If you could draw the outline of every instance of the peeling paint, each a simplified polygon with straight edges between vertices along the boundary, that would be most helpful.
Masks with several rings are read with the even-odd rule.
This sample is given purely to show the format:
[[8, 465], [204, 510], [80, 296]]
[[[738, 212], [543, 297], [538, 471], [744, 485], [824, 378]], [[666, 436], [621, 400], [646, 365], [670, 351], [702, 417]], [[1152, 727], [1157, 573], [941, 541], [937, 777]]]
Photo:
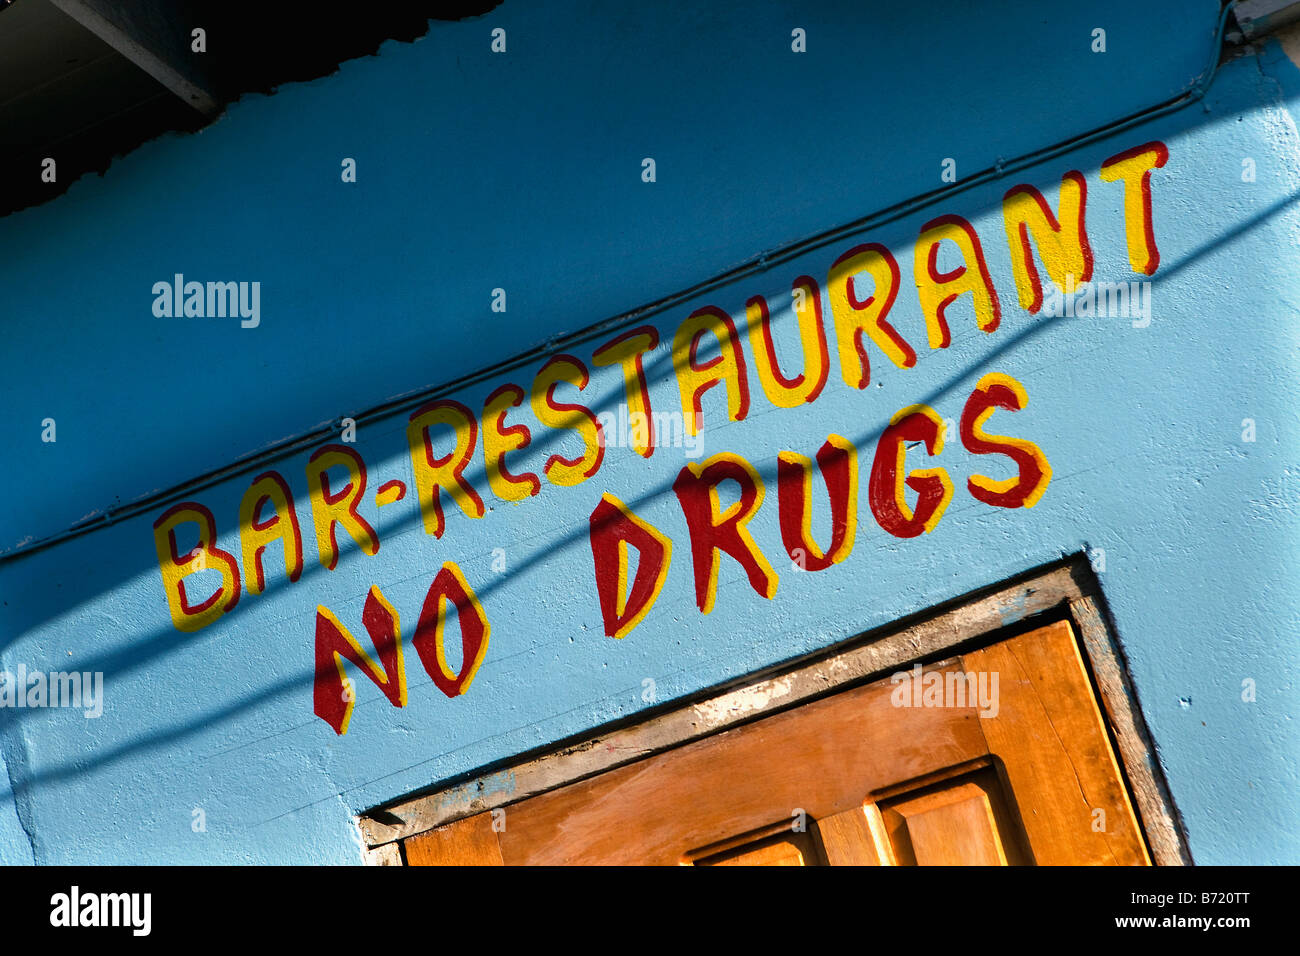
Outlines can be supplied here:
[[695, 707], [694, 712], [704, 726], [710, 728], [734, 721], [740, 717], [768, 709], [771, 705], [789, 694], [791, 690], [791, 679], [785, 678], [736, 691]]

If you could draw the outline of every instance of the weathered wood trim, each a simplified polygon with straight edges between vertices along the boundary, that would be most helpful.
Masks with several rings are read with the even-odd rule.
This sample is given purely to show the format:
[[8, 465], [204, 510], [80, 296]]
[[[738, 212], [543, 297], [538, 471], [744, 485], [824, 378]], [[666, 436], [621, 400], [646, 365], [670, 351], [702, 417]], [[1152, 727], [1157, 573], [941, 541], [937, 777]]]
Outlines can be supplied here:
[[365, 865], [378, 866], [405, 866], [401, 851], [400, 844], [393, 842], [363, 849], [363, 860]]
[[934, 661], [947, 653], [1054, 610], [1071, 618], [1085, 641], [1084, 653], [1098, 681], [1103, 706], [1120, 749], [1120, 758], [1132, 786], [1157, 863], [1190, 863], [1184, 839], [1140, 714], [1136, 707], [1113, 640], [1098, 609], [1099, 591], [1085, 559], [1075, 558], [914, 619], [871, 632], [815, 658], [781, 666], [713, 690], [638, 723], [601, 732], [555, 747], [552, 751], [524, 757], [504, 769], [477, 775], [465, 782], [370, 811], [358, 819], [364, 841], [374, 849], [476, 813], [488, 811], [615, 768], [641, 758], [866, 682], [921, 661]]
[[[163, 86], [180, 100], [205, 116], [214, 117], [220, 110], [220, 104], [212, 93], [196, 78], [192, 69], [186, 67], [188, 47], [177, 48], [177, 38], [168, 38], [159, 32], [149, 35], [130, 25], [131, 17], [110, 3], [104, 3], [99, 0], [49, 0], [53, 6], [96, 36]], [[157, 10], [147, 7], [138, 12], [144, 15], [155, 13], [166, 22], [178, 19], [178, 14], [168, 11], [166, 4], [156, 4]], [[180, 42], [188, 43], [189, 28], [184, 26]]]
[[1157, 761], [1155, 749], [1132, 687], [1122, 663], [1122, 655], [1105, 620], [1098, 597], [1084, 594], [1070, 603], [1071, 611], [1084, 645], [1084, 658], [1090, 665], [1107, 721], [1119, 751], [1119, 763], [1129, 785], [1153, 858], [1158, 865], [1191, 865], [1192, 861], [1180, 820], [1162, 771]]

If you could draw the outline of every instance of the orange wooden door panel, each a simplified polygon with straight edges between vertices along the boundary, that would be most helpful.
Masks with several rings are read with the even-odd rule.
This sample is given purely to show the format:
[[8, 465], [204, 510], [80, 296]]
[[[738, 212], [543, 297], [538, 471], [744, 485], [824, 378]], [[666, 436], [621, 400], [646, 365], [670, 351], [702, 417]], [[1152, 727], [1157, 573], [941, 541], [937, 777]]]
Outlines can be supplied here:
[[890, 679], [844, 691], [508, 805], [496, 823], [485, 812], [406, 840], [406, 860], [410, 864], [999, 865], [1074, 863], [1149, 864], [1146, 848], [1070, 625], [1060, 622], [923, 669], [922, 673], [956, 685], [997, 675], [997, 705], [980, 711], [980, 699], [943, 699], [940, 706], [903, 706]]
[[695, 857], [691, 862], [698, 866], [798, 866], [823, 865], [824, 859], [813, 832], [809, 830], [792, 831], [790, 827], [782, 824], [780, 831], [772, 835], [746, 841], [719, 851]]
[[914, 711], [908, 718], [910, 733], [900, 734], [888, 682], [862, 687], [736, 728], [507, 807], [505, 830], [498, 837], [506, 864], [676, 864], [729, 837], [784, 823], [791, 830], [801, 819], [814, 821], [860, 807], [867, 793], [905, 779], [920, 777], [984, 755], [988, 750], [974, 709]]
[[997, 771], [989, 766], [881, 801], [877, 805], [884, 825], [885, 839], [876, 841], [887, 862], [901, 865], [1021, 865], [1033, 862], [1027, 841]]
[[427, 866], [452, 865], [466, 865], [489, 866], [503, 864], [490, 813], [481, 813], [414, 836], [405, 841], [404, 846], [407, 864]]
[[990, 750], [1000, 756], [1037, 864], [1090, 864], [1148, 865], [1150, 860], [1079, 651], [1068, 623], [1061, 622], [963, 656], [966, 668], [1000, 673], [1000, 709], [995, 717], [980, 721]]

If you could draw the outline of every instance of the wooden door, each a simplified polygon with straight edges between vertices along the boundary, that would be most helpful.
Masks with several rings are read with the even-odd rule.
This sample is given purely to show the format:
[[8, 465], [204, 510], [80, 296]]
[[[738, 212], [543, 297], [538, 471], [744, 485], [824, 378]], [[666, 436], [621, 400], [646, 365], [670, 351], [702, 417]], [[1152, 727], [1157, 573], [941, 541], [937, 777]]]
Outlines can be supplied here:
[[1150, 864], [1149, 856], [1070, 626], [1060, 622], [975, 651], [843, 692], [651, 756], [560, 788], [408, 838], [403, 847], [407, 864], [909, 865]]

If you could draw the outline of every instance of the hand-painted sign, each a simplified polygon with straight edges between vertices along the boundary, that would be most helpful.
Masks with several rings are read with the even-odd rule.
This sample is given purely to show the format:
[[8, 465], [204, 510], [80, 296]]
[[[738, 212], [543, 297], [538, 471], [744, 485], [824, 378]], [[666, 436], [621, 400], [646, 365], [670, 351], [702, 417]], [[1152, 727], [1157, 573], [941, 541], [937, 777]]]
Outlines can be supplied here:
[[[609, 448], [621, 445], [648, 460], [665, 442], [673, 418], [652, 408], [643, 358], [659, 347], [659, 330], [647, 325], [622, 332], [592, 351], [589, 364], [621, 371], [624, 407], [619, 417], [595, 414], [581, 399], [591, 380], [587, 362], [573, 354], [553, 354], [535, 373], [529, 386], [505, 382], [486, 398], [480, 414], [453, 398], [430, 401], [410, 413], [405, 429], [413, 487], [398, 479], [380, 483], [374, 499], [378, 508], [415, 496], [426, 534], [442, 539], [450, 507], [475, 520], [486, 517], [483, 491], [465, 473], [479, 455], [488, 492], [504, 502], [521, 502], [540, 495], [544, 484], [573, 487], [597, 476]], [[913, 403], [894, 412], [874, 445], [866, 478], [868, 509], [880, 529], [901, 539], [932, 532], [955, 495], [953, 477], [940, 462], [946, 441], [958, 440], [970, 455], [1008, 458], [1016, 471], [1006, 478], [967, 474], [964, 492], [988, 507], [1033, 508], [1051, 483], [1052, 467], [1037, 443], [988, 430], [994, 413], [1023, 410], [1030, 399], [1023, 385], [1007, 373], [990, 369], [967, 395], [954, 435], [933, 407]], [[746, 419], [752, 403], [751, 373], [774, 408], [790, 409], [815, 402], [830, 378], [831, 364], [821, 287], [815, 278], [802, 274], [791, 282], [793, 310], [804, 363], [792, 373], [779, 364], [768, 301], [756, 294], [745, 303], [746, 350], [731, 313], [712, 305], [696, 309], [677, 326], [671, 342], [672, 369], [680, 399], [680, 438], [698, 436], [703, 426], [702, 396], [721, 388], [729, 423]], [[242, 595], [264, 592], [263, 555], [272, 547], [282, 548], [286, 578], [296, 582], [303, 571], [304, 543], [290, 482], [276, 471], [255, 476], [238, 507], [239, 556], [217, 547], [217, 520], [209, 509], [191, 500], [171, 506], [153, 525], [156, 549], [172, 623], [183, 632], [199, 631], [236, 607]], [[705, 615], [713, 609], [722, 555], [738, 563], [755, 592], [771, 600], [779, 578], [746, 527], [766, 501], [760, 470], [738, 454], [724, 452], [684, 466], [671, 484], [686, 526], [696, 603]], [[859, 451], [847, 438], [830, 433], [819, 448], [782, 451], [776, 460], [776, 505], [783, 548], [795, 569], [816, 572], [847, 559], [853, 550], [859, 514]], [[1093, 257], [1085, 226], [1087, 180], [1075, 170], [1064, 174], [1055, 215], [1038, 189], [1020, 184], [1004, 194], [1002, 212], [1019, 302], [1030, 315], [1061, 306], [1061, 295], [1092, 294]], [[843, 383], [854, 389], [868, 387], [873, 348], [900, 369], [914, 368], [918, 353], [889, 320], [902, 283], [898, 261], [886, 246], [867, 242], [843, 252], [829, 267], [825, 290]], [[595, 592], [607, 636], [625, 638], [657, 603], [673, 553], [671, 538], [607, 492], [588, 519]], [[952, 343], [946, 309], [968, 295], [977, 328], [990, 335], [1000, 327], [1001, 309], [979, 236], [969, 221], [951, 213], [926, 221], [914, 242], [913, 276], [931, 351]], [[318, 607], [315, 629], [314, 711], [339, 734], [346, 732], [354, 697], [343, 661], [362, 670], [398, 708], [407, 702], [399, 615], [374, 585], [361, 615], [378, 663], [329, 609]], [[467, 692], [488, 648], [490, 626], [485, 610], [456, 561], [445, 561], [429, 587], [410, 643], [436, 686], [450, 698]], [[304, 472], [317, 554], [324, 569], [336, 568], [342, 531], [368, 556], [380, 551], [380, 536], [359, 510], [370, 483], [365, 460], [345, 443], [329, 443], [312, 453]], [[1153, 275], [1160, 263], [1152, 223], [1150, 176], [1169, 156], [1162, 143], [1147, 143], [1103, 162], [1099, 179], [1122, 184], [1128, 261], [1134, 274]], [[538, 473], [511, 471], [506, 459], [534, 443], [530, 427], [506, 419], [526, 402], [538, 424], [581, 441], [578, 456], [550, 455]], [[819, 471], [829, 496], [831, 532], [824, 543], [811, 535], [813, 471]], [[186, 579], [202, 570], [217, 570], [221, 584], [200, 601], [187, 592]], [[455, 608], [462, 652], [458, 671], [444, 653], [449, 609]], [[957, 252], [961, 265], [940, 269], [940, 250]], [[719, 488], [738, 488], [738, 497], [724, 508]], [[1053, 284], [1046, 294], [1039, 264]]]

